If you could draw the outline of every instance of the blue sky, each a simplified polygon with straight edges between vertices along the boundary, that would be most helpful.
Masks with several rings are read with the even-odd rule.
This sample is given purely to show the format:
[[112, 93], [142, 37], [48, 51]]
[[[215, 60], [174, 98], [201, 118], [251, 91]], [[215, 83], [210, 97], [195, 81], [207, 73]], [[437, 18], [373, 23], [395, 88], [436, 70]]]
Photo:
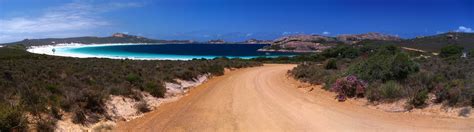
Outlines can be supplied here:
[[378, 32], [406, 37], [413, 37], [421, 35], [431, 35], [449, 31], [473, 32], [474, 22], [474, 0], [468, 0], [319, 0], [170, 0], [37, 0], [0, 0], [0, 43], [16, 41], [28, 38], [68, 37], [79, 36], [108, 36], [115, 32], [121, 32], [160, 39], [190, 39], [202, 41], [212, 39], [224, 39], [230, 41], [238, 41], [251, 38], [264, 39], [274, 39], [279, 36], [293, 34], [321, 34], [333, 36], [340, 34], [347, 34], [371, 32]]

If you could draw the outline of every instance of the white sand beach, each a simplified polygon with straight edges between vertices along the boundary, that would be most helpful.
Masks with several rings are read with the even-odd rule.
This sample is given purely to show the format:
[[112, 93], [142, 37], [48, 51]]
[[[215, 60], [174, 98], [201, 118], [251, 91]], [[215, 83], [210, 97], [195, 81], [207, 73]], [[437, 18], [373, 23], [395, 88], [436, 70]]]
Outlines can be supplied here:
[[95, 55], [83, 53], [68, 52], [63, 50], [69, 49], [85, 47], [111, 46], [122, 45], [130, 45], [149, 44], [147, 43], [122, 43], [100, 44], [91, 44], [71, 43], [65, 43], [61, 44], [49, 45], [36, 46], [32, 46], [27, 49], [27, 51], [32, 53], [49, 55], [56, 56], [68, 57], [81, 58], [100, 58], [119, 59], [123, 59], [144, 60], [190, 60], [194, 58], [191, 56], [182, 56], [174, 55], [158, 57], [122, 57], [118, 56], [102, 55]]

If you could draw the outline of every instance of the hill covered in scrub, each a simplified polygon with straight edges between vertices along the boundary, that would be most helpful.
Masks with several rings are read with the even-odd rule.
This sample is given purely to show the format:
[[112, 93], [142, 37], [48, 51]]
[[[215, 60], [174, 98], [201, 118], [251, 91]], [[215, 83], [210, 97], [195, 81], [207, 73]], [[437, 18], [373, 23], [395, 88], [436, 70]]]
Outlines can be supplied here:
[[262, 49], [262, 51], [283, 51], [306, 52], [314, 52], [321, 51], [335, 45], [340, 44], [348, 44], [346, 45], [356, 44], [360, 45], [363, 44], [386, 45], [395, 45], [403, 47], [413, 48], [432, 52], [439, 50], [443, 47], [451, 44], [458, 45], [467, 49], [474, 49], [474, 33], [451, 32], [447, 33], [430, 36], [426, 36], [409, 39], [404, 39], [394, 36], [381, 34], [377, 33], [373, 33], [350, 35], [341, 35], [334, 37], [325, 36], [317, 35], [300, 35], [288, 36], [277, 39], [273, 42], [271, 46], [268, 46]]
[[449, 45], [457, 45], [465, 48], [466, 49], [474, 49], [474, 33], [451, 32], [450, 32], [446, 33], [432, 36], [418, 37], [417, 38], [404, 40], [396, 44], [400, 46], [408, 47], [425, 50], [428, 51], [434, 51], [439, 50], [443, 47]]
[[298, 52], [314, 52], [321, 51], [337, 44], [352, 44], [360, 42], [366, 40], [392, 41], [397, 41], [401, 40], [399, 37], [377, 33], [368, 33], [364, 34], [342, 35], [334, 37], [318, 35], [295, 35], [282, 37], [275, 40], [274, 41], [271, 46], [264, 47], [261, 51], [277, 51]]
[[92, 44], [96, 44], [117, 43], [193, 43], [192, 41], [188, 40], [161, 40], [151, 39], [139, 36], [131, 35], [120, 33], [116, 33], [111, 36], [107, 37], [94, 37], [90, 36], [86, 37], [82, 37], [62, 38], [56, 38], [34, 39], [26, 39], [18, 42], [8, 43], [3, 44], [6, 45], [10, 45], [21, 44], [27, 46], [31, 46], [48, 45], [64, 43], [73, 43]]
[[41, 131], [51, 131], [55, 129], [55, 125], [58, 120], [63, 120], [65, 114], [72, 115], [72, 120], [74, 123], [87, 125], [110, 117], [106, 114], [105, 103], [111, 95], [118, 95], [131, 98], [138, 100], [142, 100], [141, 92], [146, 92], [157, 98], [162, 98], [166, 92], [164, 85], [165, 82], [174, 82], [174, 79], [191, 80], [200, 75], [209, 73], [214, 76], [218, 76], [224, 74], [224, 68], [241, 68], [261, 65], [261, 63], [236, 59], [230, 59], [222, 58], [210, 60], [170, 61], [113, 60], [114, 59], [96, 59], [98, 58], [84, 59], [52, 56], [33, 54], [15, 46], [0, 48], [0, 92], [0, 127], [0, 131], [22, 131], [27, 130], [29, 126], [35, 128]]

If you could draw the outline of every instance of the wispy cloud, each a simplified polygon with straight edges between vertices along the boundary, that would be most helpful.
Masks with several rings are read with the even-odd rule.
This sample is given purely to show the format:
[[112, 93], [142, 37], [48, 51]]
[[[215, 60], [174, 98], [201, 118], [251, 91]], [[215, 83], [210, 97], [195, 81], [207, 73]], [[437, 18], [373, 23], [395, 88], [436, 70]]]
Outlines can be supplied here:
[[458, 32], [462, 32], [473, 33], [474, 31], [472, 28], [467, 27], [463, 26], [459, 26], [457, 30], [455, 31]]
[[15, 40], [23, 36], [26, 37], [42, 37], [46, 33], [51, 34], [55, 34], [62, 33], [71, 34], [71, 32], [78, 32], [98, 27], [110, 25], [110, 22], [102, 18], [100, 14], [123, 8], [134, 7], [138, 7], [143, 5], [136, 3], [119, 3], [115, 2], [98, 5], [86, 2], [74, 2], [62, 5], [58, 7], [51, 7], [46, 9], [42, 11], [39, 16], [17, 16], [8, 18], [4, 18], [0, 19], [0, 42], [17, 41]]
[[322, 32], [323, 35], [327, 35], [332, 34], [330, 32], [326, 31]]

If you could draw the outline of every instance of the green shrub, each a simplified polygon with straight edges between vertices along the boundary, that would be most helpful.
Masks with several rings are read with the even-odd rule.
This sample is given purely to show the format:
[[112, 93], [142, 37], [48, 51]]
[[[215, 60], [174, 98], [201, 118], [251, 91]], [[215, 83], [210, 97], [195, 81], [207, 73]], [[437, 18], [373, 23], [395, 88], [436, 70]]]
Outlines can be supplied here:
[[368, 87], [366, 91], [366, 98], [370, 101], [378, 101], [382, 99], [381, 92], [380, 88], [381, 84], [380, 82], [371, 82]]
[[337, 64], [337, 60], [332, 58], [333, 59], [328, 59], [326, 63], [325, 64], [325, 69], [337, 69], [338, 68]]
[[352, 59], [357, 57], [361, 54], [360, 53], [359, 49], [354, 47], [355, 46], [341, 45], [337, 45], [336, 47], [330, 48], [325, 50], [320, 54], [327, 58], [352, 58]]
[[392, 74], [391, 76], [393, 76], [393, 79], [397, 80], [401, 80], [407, 78], [408, 75], [416, 72], [420, 69], [419, 68], [417, 64], [411, 60], [410, 59], [408, 55], [403, 53], [399, 53], [397, 54], [396, 54], [391, 64], [391, 70], [390, 70]]
[[349, 75], [353, 74], [359, 77], [364, 80], [372, 81], [379, 80], [385, 81], [392, 80], [402, 80], [406, 78], [409, 74], [416, 73], [419, 69], [418, 65], [414, 61], [410, 60], [408, 55], [406, 53], [400, 52], [400, 50], [395, 47], [387, 46], [389, 47], [384, 47], [380, 48], [378, 52], [367, 59], [359, 63], [350, 66], [346, 74]]
[[141, 77], [135, 74], [130, 74], [126, 76], [126, 80], [130, 83], [134, 85], [139, 85], [143, 80], [140, 78]]
[[224, 67], [222, 65], [212, 64], [212, 65], [208, 67], [209, 74], [210, 73], [214, 75], [219, 76], [224, 74]]
[[367, 98], [371, 101], [386, 101], [390, 102], [395, 101], [403, 97], [404, 95], [402, 86], [395, 81], [389, 81], [384, 83], [376, 82], [375, 82], [370, 85], [369, 86], [367, 90]]
[[467, 106], [469, 105], [474, 106], [474, 88], [472, 88], [472, 84], [468, 83], [466, 82], [468, 81], [456, 79], [451, 81], [442, 87], [438, 88], [435, 92], [436, 97], [436, 101], [440, 103], [445, 101], [447, 105], [452, 106]]
[[456, 45], [449, 45], [447, 46], [446, 46], [442, 48], [441, 49], [439, 55], [441, 57], [445, 57], [443, 58], [454, 56], [460, 57], [460, 56], [462, 53], [464, 49], [463, 47]]
[[468, 54], [468, 55], [470, 58], [474, 58], [474, 49], [471, 49]]
[[335, 73], [328, 75], [324, 78], [324, 84], [325, 84], [323, 88], [326, 90], [330, 90], [332, 86], [336, 81], [337, 79], [341, 77], [342, 76], [340, 76]]
[[7, 104], [1, 103], [0, 104], [0, 131], [6, 131], [4, 132], [16, 130], [20, 131], [25, 130], [26, 130], [26, 126], [27, 124], [26, 119], [23, 114], [21, 109], [17, 106], [12, 106]]
[[144, 92], [145, 91], [151, 94], [152, 96], [161, 98], [165, 96], [166, 90], [166, 89], [161, 82], [158, 86], [156, 83], [150, 82], [148, 84], [147, 82], [144, 88]]
[[305, 64], [301, 64], [296, 67], [292, 70], [290, 72], [294, 77], [302, 81], [307, 82], [318, 85], [324, 83], [326, 79], [325, 79], [328, 75], [335, 74], [335, 73], [329, 70], [327, 70], [323, 68], [317, 64], [313, 63], [309, 63]]
[[395, 81], [389, 81], [381, 85], [380, 90], [381, 93], [380, 93], [383, 99], [394, 100], [400, 99], [403, 95], [403, 90], [402, 86]]
[[415, 91], [414, 96], [411, 100], [410, 98], [409, 104], [414, 106], [414, 107], [418, 108], [422, 107], [426, 105], [426, 101], [428, 98], [428, 91], [426, 90], [421, 90], [423, 91], [416, 92]]

